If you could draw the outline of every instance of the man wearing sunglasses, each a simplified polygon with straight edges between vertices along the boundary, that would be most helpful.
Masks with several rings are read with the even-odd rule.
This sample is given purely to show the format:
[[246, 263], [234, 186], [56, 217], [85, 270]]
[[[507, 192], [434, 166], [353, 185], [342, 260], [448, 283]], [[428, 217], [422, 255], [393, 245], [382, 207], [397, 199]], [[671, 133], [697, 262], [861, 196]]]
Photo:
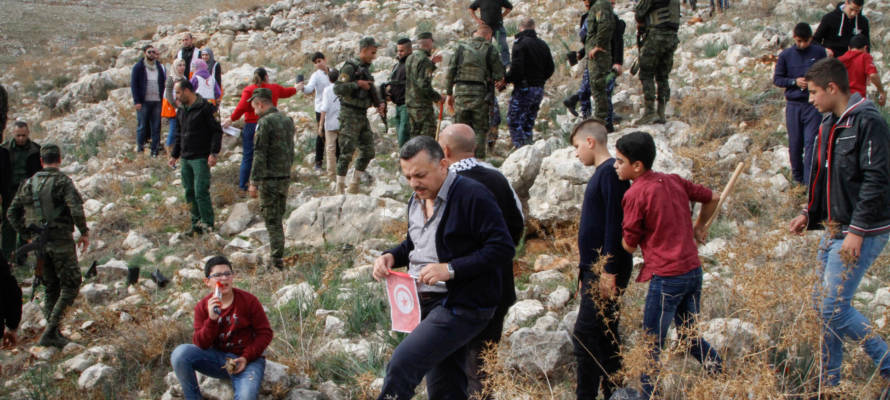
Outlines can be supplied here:
[[155, 158], [158, 154], [160, 139], [161, 108], [161, 97], [164, 92], [166, 75], [163, 66], [158, 60], [158, 52], [151, 44], [142, 48], [144, 57], [135, 64], [131, 73], [131, 91], [135, 109], [137, 113], [137, 151], [142, 153], [150, 135], [151, 141], [151, 156]]
[[252, 294], [234, 287], [234, 273], [230, 262], [225, 256], [215, 256], [207, 261], [204, 268], [206, 286], [210, 289], [208, 294], [195, 306], [193, 344], [180, 344], [171, 355], [171, 363], [182, 388], [184, 399], [202, 399], [195, 374], [195, 370], [207, 376], [232, 381], [235, 399], [256, 399], [262, 382], [265, 366], [264, 351], [273, 338], [273, 333], [261, 303]]

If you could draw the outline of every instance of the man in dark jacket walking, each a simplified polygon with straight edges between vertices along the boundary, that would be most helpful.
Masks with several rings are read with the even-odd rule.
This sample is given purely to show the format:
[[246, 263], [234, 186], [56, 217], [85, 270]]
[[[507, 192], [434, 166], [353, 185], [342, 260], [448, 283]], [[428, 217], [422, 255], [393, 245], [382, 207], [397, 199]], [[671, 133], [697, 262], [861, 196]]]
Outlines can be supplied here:
[[812, 161], [813, 145], [821, 117], [815, 107], [809, 103], [809, 93], [807, 89], [807, 82], [804, 77], [811, 66], [821, 59], [826, 58], [826, 50], [820, 45], [813, 43], [812, 32], [809, 24], [802, 22], [795, 26], [793, 33], [794, 45], [784, 50], [779, 56], [776, 64], [773, 81], [776, 86], [785, 88], [786, 108], [786, 127], [788, 134], [790, 158], [793, 177], [796, 182], [803, 184], [809, 183], [809, 167]]
[[[518, 245], [521, 240], [524, 228], [524, 220], [519, 199], [506, 178], [498, 169], [475, 158], [475, 134], [471, 127], [465, 124], [453, 124], [444, 129], [440, 134], [438, 141], [443, 150], [446, 162], [449, 166], [449, 170], [457, 175], [470, 178], [482, 184], [493, 194], [504, 219], [514, 245]], [[499, 343], [503, 329], [503, 322], [507, 312], [516, 300], [513, 272], [513, 263], [511, 259], [500, 267], [502, 292], [501, 300], [488, 324], [468, 345], [466, 369], [467, 373], [467, 386], [470, 397], [482, 400], [491, 399], [490, 395], [483, 395], [483, 382], [486, 376], [483, 371], [484, 362], [482, 354], [486, 346]]]
[[144, 57], [137, 62], [132, 69], [130, 86], [138, 121], [137, 132], [137, 151], [141, 153], [144, 149], [144, 145], [148, 140], [148, 134], [151, 134], [151, 157], [157, 156], [159, 150], [161, 114], [161, 101], [165, 88], [166, 73], [163, 66], [158, 60], [158, 51], [151, 45], [146, 45], [143, 49]]
[[[10, 259], [15, 249], [25, 244], [6, 219], [6, 212], [12, 200], [22, 183], [42, 169], [40, 158], [40, 145], [30, 140], [30, 132], [28, 124], [24, 121], [13, 122], [12, 137], [0, 146], [8, 152], [11, 175], [8, 184], [8, 192], [3, 193], [2, 203], [3, 207], [2, 253]], [[21, 263], [25, 260], [11, 260], [17, 263]]]
[[174, 93], [182, 105], [177, 111], [177, 121], [181, 132], [175, 139], [169, 162], [170, 167], [175, 167], [178, 159], [182, 157], [181, 178], [185, 191], [186, 200], [191, 206], [191, 230], [188, 234], [201, 234], [213, 229], [214, 223], [214, 214], [209, 190], [211, 177], [210, 168], [216, 164], [221, 145], [222, 130], [220, 124], [214, 116], [215, 107], [193, 91], [192, 85], [186, 80], [181, 80], [174, 85]]
[[870, 37], [869, 20], [861, 13], [864, 5], [864, 0], [845, 0], [845, 2], [838, 3], [836, 8], [823, 16], [814, 36], [815, 41], [825, 47], [830, 57], [840, 57], [848, 50], [850, 39], [861, 34], [866, 38], [866, 43], [870, 49]]
[[874, 333], [870, 321], [850, 304], [864, 275], [885, 247], [890, 233], [890, 131], [885, 120], [873, 103], [850, 91], [847, 73], [843, 63], [834, 58], [827, 58], [815, 63], [806, 76], [811, 101], [820, 112], [826, 113], [819, 131], [817, 152], [812, 167], [807, 207], [790, 224], [790, 230], [801, 235], [807, 229], [827, 229], [819, 246], [819, 256], [822, 266], [822, 275], [815, 288], [814, 298], [822, 319], [822, 381], [829, 386], [839, 385], [843, 354], [843, 338], [859, 342], [878, 368], [886, 386], [890, 381], [890, 355], [887, 344], [880, 336]]
[[408, 141], [401, 149], [400, 160], [402, 171], [415, 193], [409, 202], [407, 239], [398, 246], [387, 251], [374, 262], [373, 277], [379, 281], [390, 275], [390, 269], [397, 266], [408, 266], [408, 272], [417, 279], [421, 305], [421, 322], [396, 348], [388, 365], [382, 390], [378, 399], [411, 399], [417, 386], [425, 376], [430, 399], [467, 398], [467, 382], [464, 370], [466, 362], [466, 345], [484, 329], [494, 314], [501, 300], [501, 267], [512, 260], [515, 250], [501, 212], [491, 192], [478, 182], [449, 172], [442, 149], [434, 139], [427, 136], [418, 136]]
[[523, 21], [520, 25], [521, 30], [516, 36], [513, 47], [510, 68], [506, 75], [506, 81], [513, 84], [513, 90], [508, 113], [508, 125], [513, 145], [517, 148], [532, 142], [534, 124], [544, 93], [544, 85], [554, 72], [554, 62], [549, 48], [545, 42], [536, 36], [534, 20], [530, 18]]

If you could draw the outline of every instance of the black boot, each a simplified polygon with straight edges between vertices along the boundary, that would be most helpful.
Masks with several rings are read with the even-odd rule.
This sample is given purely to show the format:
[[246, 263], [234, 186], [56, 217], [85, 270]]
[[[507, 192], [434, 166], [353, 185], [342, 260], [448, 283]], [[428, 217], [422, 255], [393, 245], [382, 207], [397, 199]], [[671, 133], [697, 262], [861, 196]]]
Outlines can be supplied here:
[[573, 116], [577, 117], [579, 115], [575, 109], [580, 97], [576, 94], [568, 97], [564, 99], [563, 103], [568, 110]]

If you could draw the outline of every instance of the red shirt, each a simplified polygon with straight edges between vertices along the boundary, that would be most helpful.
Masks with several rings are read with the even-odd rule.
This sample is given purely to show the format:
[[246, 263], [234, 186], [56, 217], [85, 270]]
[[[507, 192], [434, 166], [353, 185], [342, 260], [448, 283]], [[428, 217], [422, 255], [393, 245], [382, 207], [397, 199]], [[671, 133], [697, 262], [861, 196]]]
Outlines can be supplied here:
[[623, 197], [622, 204], [624, 212], [623, 234], [625, 242], [632, 247], [640, 246], [643, 254], [644, 265], [637, 279], [638, 283], [650, 280], [653, 275], [664, 276], [675, 276], [684, 274], [701, 266], [693, 233], [690, 200], [702, 203], [711, 201], [713, 194], [711, 190], [705, 187], [688, 181], [674, 174], [669, 175], [652, 171], [648, 171], [635, 180]]
[[877, 70], [874, 64], [872, 56], [867, 52], [859, 50], [851, 49], [837, 59], [847, 67], [850, 88], [851, 92], [859, 93], [863, 98], [867, 98], [866, 91], [868, 77], [872, 74], [876, 74]]
[[[233, 121], [237, 121], [244, 114], [245, 123], [257, 123], [258, 118], [248, 100], [249, 100], [253, 92], [258, 86], [254, 84], [246, 86], [242, 93], [240, 100], [230, 118]], [[283, 87], [277, 84], [263, 83], [258, 87], [267, 88], [272, 92], [272, 99], [273, 105], [277, 106], [277, 102], [279, 98], [288, 98], [296, 94], [296, 88], [292, 87]]]
[[228, 308], [222, 309], [220, 317], [215, 322], [208, 317], [207, 303], [212, 293], [204, 297], [195, 307], [193, 343], [203, 349], [213, 348], [245, 357], [250, 362], [260, 357], [273, 338], [273, 333], [264, 310], [257, 298], [248, 292], [233, 287], [234, 298], [232, 303]]

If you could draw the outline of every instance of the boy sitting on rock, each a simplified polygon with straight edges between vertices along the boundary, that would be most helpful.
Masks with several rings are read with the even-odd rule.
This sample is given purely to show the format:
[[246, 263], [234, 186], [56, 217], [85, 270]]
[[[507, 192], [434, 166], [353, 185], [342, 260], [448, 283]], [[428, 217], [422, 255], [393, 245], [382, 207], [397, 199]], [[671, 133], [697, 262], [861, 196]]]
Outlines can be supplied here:
[[234, 274], [230, 261], [223, 256], [215, 256], [206, 262], [204, 269], [206, 277], [204, 281], [211, 292], [195, 306], [193, 344], [180, 344], [171, 355], [171, 363], [182, 388], [185, 400], [202, 399], [196, 377], [195, 371], [214, 378], [231, 380], [235, 399], [256, 399], [262, 382], [265, 368], [265, 359], [262, 354], [273, 338], [273, 333], [264, 310], [257, 298], [248, 292], [233, 287]]
[[[648, 133], [636, 131], [626, 135], [617, 140], [615, 168], [619, 179], [634, 181], [621, 201], [624, 213], [622, 246], [631, 254], [640, 246], [643, 251], [644, 264], [637, 278], [638, 282], [650, 281], [644, 309], [643, 326], [645, 333], [654, 339], [655, 347], [651, 352], [656, 362], [672, 320], [676, 324], [680, 341], [689, 344], [689, 352], [711, 372], [721, 372], [722, 360], [709, 343], [694, 332], [700, 308], [702, 273], [696, 242], [703, 243], [707, 237], [707, 222], [716, 210], [720, 196], [707, 188], [688, 181], [674, 174], [664, 174], [651, 170], [656, 154], [653, 138]], [[654, 389], [649, 376], [644, 374], [642, 378], [644, 397], [651, 397]], [[704, 204], [693, 228], [690, 205], [692, 201]]]

